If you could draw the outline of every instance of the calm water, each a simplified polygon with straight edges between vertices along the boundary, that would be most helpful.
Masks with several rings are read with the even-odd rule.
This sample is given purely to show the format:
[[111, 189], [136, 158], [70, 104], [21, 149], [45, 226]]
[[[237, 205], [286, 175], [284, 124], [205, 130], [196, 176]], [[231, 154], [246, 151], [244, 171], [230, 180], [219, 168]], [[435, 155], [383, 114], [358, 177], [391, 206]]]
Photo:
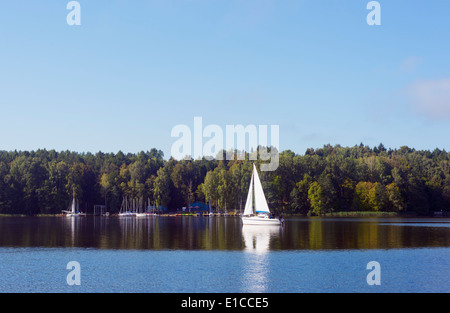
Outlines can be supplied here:
[[[450, 292], [450, 219], [360, 218], [312, 218], [288, 219], [283, 228], [273, 227], [242, 226], [239, 217], [155, 217], [142, 219], [110, 217], [43, 217], [35, 218], [13, 217], [0, 217], [0, 292], [232, 292]], [[66, 284], [67, 264], [72, 260], [81, 264], [81, 286], [70, 286]], [[366, 268], [369, 261], [378, 261], [381, 267], [381, 286], [369, 286], [365, 280], [369, 272]]]

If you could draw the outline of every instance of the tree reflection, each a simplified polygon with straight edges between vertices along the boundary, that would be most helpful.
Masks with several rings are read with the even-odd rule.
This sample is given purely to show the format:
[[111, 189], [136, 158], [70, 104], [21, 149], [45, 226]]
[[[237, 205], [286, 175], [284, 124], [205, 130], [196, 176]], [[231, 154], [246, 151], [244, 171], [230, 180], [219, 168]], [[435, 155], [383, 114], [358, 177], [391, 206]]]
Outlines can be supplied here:
[[339, 249], [391, 249], [423, 247], [450, 247], [450, 219], [439, 219], [439, 224], [429, 220], [360, 218], [351, 219], [339, 218], [310, 218], [288, 219], [284, 227], [260, 227], [252, 225], [243, 226], [239, 218], [233, 217], [170, 217], [158, 216], [144, 219], [111, 217], [89, 217], [0, 217], [0, 246], [41, 247], [78, 247], [108, 249], [149, 249], [162, 250], [166, 249], [187, 250], [231, 250], [248, 252], [255, 255], [263, 255], [272, 250], [316, 250]]

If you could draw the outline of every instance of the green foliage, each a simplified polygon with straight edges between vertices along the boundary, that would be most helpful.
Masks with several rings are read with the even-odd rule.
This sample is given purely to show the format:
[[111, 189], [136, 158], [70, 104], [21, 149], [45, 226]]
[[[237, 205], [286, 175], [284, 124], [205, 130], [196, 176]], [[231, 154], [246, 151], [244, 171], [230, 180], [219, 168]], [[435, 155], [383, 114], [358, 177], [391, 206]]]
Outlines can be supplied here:
[[[240, 210], [244, 207], [252, 171], [252, 163], [260, 164], [263, 160], [249, 161], [249, 154], [245, 152], [245, 159], [222, 160], [164, 160], [162, 151], [155, 149], [135, 154], [113, 153], [78, 153], [67, 151], [60, 152], [43, 150], [31, 151], [0, 151], [0, 213], [21, 214], [59, 213], [69, 205], [73, 195], [78, 198], [82, 209], [89, 212], [93, 205], [106, 203], [111, 213], [118, 212], [123, 197], [149, 199], [153, 203], [173, 209], [180, 208], [196, 201], [204, 201], [217, 209]], [[288, 150], [279, 153], [279, 167], [274, 172], [260, 172], [261, 181], [271, 210], [278, 212], [321, 215], [333, 212], [412, 212], [420, 214], [428, 214], [434, 211], [450, 211], [450, 154], [444, 150], [420, 151], [404, 146], [397, 150], [387, 149], [381, 144], [373, 148], [361, 144], [353, 147], [346, 147], [326, 145], [318, 149], [308, 149], [303, 156]]]
[[324, 195], [323, 190], [321, 186], [318, 182], [312, 182], [308, 190], [308, 198], [311, 204], [312, 212], [312, 213], [316, 215], [320, 215], [324, 214], [326, 209]]
[[400, 189], [395, 183], [392, 183], [386, 186], [386, 196], [387, 198], [386, 211], [399, 212], [403, 211], [405, 208], [405, 204], [401, 194]]
[[296, 184], [292, 191], [290, 195], [291, 202], [289, 203], [291, 204], [290, 208], [291, 212], [299, 213], [302, 214], [306, 214], [310, 211], [311, 207], [310, 202], [308, 198], [308, 192], [311, 184], [313, 180], [311, 176], [305, 173], [302, 180]]
[[157, 176], [154, 183], [154, 194], [155, 202], [157, 207], [162, 206], [166, 206], [169, 204], [170, 198], [170, 179], [168, 171], [166, 166], [161, 168], [157, 171]]

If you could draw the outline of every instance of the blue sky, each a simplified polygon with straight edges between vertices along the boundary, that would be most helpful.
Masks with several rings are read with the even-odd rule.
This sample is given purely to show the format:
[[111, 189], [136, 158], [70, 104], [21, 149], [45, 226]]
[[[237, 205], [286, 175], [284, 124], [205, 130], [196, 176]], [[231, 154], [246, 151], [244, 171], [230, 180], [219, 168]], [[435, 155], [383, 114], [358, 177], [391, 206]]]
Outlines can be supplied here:
[[0, 11], [0, 150], [67, 149], [80, 152], [137, 152], [154, 148], [161, 149], [169, 158], [171, 146], [176, 139], [171, 137], [171, 129], [178, 124], [193, 126], [194, 116], [202, 116], [203, 124], [232, 125], [280, 125], [280, 150], [290, 149], [302, 155], [308, 147], [317, 148], [329, 143], [347, 146], [363, 143], [372, 146], [382, 143], [387, 147], [396, 148], [405, 145], [419, 149], [450, 149], [450, 2], [446, 0], [423, 1], [381, 0], [381, 26], [370, 26], [366, 24], [367, 0], [282, 0], [191, 0], [119, 1], [81, 0], [81, 26], [69, 26], [66, 22], [68, 0], [17, 0], [1, 3]]

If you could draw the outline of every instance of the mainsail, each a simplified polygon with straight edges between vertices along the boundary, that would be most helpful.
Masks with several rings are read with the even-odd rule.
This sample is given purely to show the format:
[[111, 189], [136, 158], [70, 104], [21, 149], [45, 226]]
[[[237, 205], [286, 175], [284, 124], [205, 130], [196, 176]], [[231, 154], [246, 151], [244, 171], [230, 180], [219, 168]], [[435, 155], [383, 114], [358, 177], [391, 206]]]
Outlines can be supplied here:
[[261, 182], [258, 175], [255, 165], [253, 165], [253, 169], [255, 178], [254, 180], [255, 194], [255, 212], [258, 213], [270, 213], [270, 212], [264, 193]]
[[270, 213], [270, 212], [264, 193], [261, 182], [258, 175], [255, 165], [253, 163], [253, 170], [249, 190], [246, 203], [245, 208], [243, 215], [245, 216], [253, 214], [253, 188], [254, 186], [255, 198], [255, 213]]
[[73, 199], [71, 209], [71, 213], [77, 213], [76, 199], [74, 197]]

